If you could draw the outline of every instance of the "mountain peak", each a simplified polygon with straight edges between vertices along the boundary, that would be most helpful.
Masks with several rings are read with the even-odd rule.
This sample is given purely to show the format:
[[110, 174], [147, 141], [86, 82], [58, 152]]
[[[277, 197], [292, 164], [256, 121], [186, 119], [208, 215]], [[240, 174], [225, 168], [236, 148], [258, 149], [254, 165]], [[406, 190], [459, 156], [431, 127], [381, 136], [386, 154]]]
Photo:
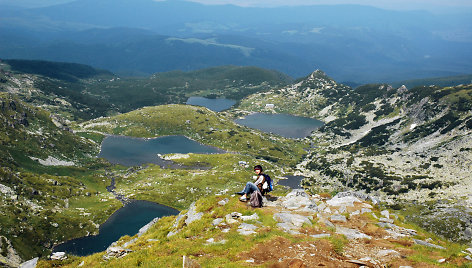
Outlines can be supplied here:
[[313, 79], [317, 78], [326, 79], [332, 80], [331, 78], [327, 76], [327, 74], [323, 71], [319, 69], [317, 69], [309, 75], [309, 78]]

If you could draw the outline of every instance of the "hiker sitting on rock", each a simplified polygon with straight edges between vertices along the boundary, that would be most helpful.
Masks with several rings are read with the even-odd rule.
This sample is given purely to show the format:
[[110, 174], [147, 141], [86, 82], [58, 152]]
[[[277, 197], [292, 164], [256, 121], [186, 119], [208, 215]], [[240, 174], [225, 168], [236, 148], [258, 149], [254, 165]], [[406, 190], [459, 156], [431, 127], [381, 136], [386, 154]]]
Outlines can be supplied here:
[[247, 183], [245, 187], [242, 191], [237, 193], [237, 194], [242, 195], [240, 198], [241, 201], [246, 202], [248, 199], [248, 197], [252, 192], [257, 191], [262, 192], [264, 183], [265, 181], [265, 177], [262, 173], [263, 169], [260, 165], [256, 165], [254, 168], [254, 172], [256, 173], [256, 176], [254, 176], [255, 182], [247, 182]]

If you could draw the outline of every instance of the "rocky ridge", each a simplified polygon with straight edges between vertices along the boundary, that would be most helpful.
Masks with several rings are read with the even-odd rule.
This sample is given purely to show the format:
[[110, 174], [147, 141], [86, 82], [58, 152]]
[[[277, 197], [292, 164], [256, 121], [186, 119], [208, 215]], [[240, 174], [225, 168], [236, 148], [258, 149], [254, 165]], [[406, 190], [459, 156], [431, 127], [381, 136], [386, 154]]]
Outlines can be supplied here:
[[[176, 216], [154, 220], [133, 237], [125, 237], [115, 243], [104, 253], [100, 253], [90, 257], [69, 259], [61, 261], [41, 261], [41, 268], [59, 264], [68, 267], [99, 264], [103, 267], [112, 267], [118, 265], [127, 265], [135, 261], [134, 256], [153, 256], [148, 258], [139, 258], [142, 265], [157, 265], [163, 261], [171, 265], [182, 264], [182, 254], [186, 264], [189, 258], [195, 267], [223, 266], [233, 264], [241, 266], [296, 267], [312, 267], [316, 266], [337, 267], [433, 267], [446, 264], [455, 266], [470, 262], [472, 249], [462, 249], [407, 225], [402, 218], [388, 210], [380, 210], [378, 201], [373, 197], [357, 192], [342, 192], [332, 197], [317, 194], [311, 195], [299, 188], [290, 192], [285, 196], [265, 198], [264, 207], [260, 209], [253, 209], [231, 197], [216, 197], [213, 201], [201, 200], [191, 205], [189, 209]], [[173, 242], [180, 246], [167, 255], [156, 253], [172, 247]], [[217, 264], [211, 260], [220, 258], [226, 260]], [[228, 256], [228, 250], [235, 253]], [[427, 252], [426, 256], [417, 258]], [[241, 243], [245, 243], [246, 247], [242, 247]]]
[[[288, 113], [312, 117], [323, 120], [326, 124], [306, 139], [313, 145], [304, 160], [297, 166], [297, 175], [305, 176], [305, 186], [316, 192], [325, 191], [355, 189], [377, 196], [387, 203], [401, 209], [403, 204], [416, 204], [421, 211], [422, 216], [431, 220], [424, 221], [414, 217], [420, 223], [431, 230], [437, 230], [441, 235], [457, 241], [470, 241], [470, 221], [472, 215], [468, 212], [472, 206], [469, 202], [472, 195], [471, 178], [468, 174], [472, 171], [472, 141], [470, 137], [472, 133], [472, 85], [461, 85], [453, 87], [443, 87], [429, 86], [408, 89], [404, 86], [397, 88], [384, 84], [365, 85], [354, 89], [337, 83], [319, 70], [291, 86], [249, 96], [239, 108], [260, 112]], [[438, 217], [439, 211], [435, 207], [432, 211], [422, 210], [437, 201], [442, 201], [445, 218]], [[454, 228], [443, 228], [440, 223], [454, 218], [458, 221]], [[456, 205], [463, 207], [464, 213], [450, 213]], [[418, 214], [418, 211], [409, 211], [410, 214]], [[234, 114], [239, 114], [240, 110], [235, 110]], [[270, 102], [275, 105], [267, 106]]]

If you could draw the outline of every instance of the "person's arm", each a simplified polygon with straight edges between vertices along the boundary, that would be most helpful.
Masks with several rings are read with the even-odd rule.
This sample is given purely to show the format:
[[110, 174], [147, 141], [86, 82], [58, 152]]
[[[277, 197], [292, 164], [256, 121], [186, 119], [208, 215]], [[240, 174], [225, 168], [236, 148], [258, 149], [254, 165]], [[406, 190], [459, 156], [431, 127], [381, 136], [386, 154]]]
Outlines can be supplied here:
[[255, 183], [254, 184], [256, 185], [263, 184], [265, 180], [265, 177], [261, 174], [260, 174], [257, 179]]

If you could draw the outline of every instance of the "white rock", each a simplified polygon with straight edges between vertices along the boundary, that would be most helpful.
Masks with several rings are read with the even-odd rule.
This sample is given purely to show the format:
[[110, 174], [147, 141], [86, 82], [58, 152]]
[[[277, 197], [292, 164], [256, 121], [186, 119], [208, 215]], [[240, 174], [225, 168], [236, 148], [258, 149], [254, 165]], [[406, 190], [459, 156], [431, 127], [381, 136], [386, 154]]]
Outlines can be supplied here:
[[222, 218], [216, 218], [218, 219], [214, 219], [212, 222], [212, 225], [215, 226], [216, 226], [222, 223], [224, 219]]
[[360, 211], [358, 210], [355, 211], [350, 213], [350, 217], [355, 216], [360, 214]]
[[37, 257], [35, 258], [22, 263], [19, 267], [22, 268], [35, 268], [39, 259], [39, 257]]
[[447, 260], [443, 258], [444, 259], [440, 259], [439, 258], [438, 263], [443, 263]]
[[311, 235], [311, 237], [319, 239], [317, 238], [326, 238], [332, 236], [329, 234], [317, 234], [315, 235]]
[[334, 222], [347, 222], [347, 220], [345, 216], [337, 214], [338, 215], [332, 215], [330, 218], [331, 221]]
[[62, 260], [67, 258], [67, 257], [65, 252], [56, 252], [52, 253], [52, 254], [50, 258], [53, 260]]
[[334, 197], [326, 202], [329, 206], [341, 207], [342, 206], [349, 207], [353, 207], [354, 206], [354, 202], [362, 202], [357, 197], [353, 196], [345, 196], [343, 197]]
[[392, 223], [393, 225], [394, 221], [393, 219], [384, 218], [380, 218], [379, 221], [381, 222]]
[[382, 214], [385, 218], [389, 219], [390, 214], [388, 210], [384, 210], [382, 211], [381, 212], [381, 216]]
[[224, 199], [218, 202], [218, 205], [223, 206], [225, 206], [229, 201], [229, 199], [227, 198]]
[[377, 254], [378, 257], [392, 256], [399, 257], [400, 255], [400, 253], [394, 250], [380, 250]]
[[244, 221], [253, 220], [258, 220], [259, 218], [258, 214], [256, 213], [255, 213], [250, 216], [243, 216], [239, 217]]
[[362, 208], [361, 210], [361, 214], [368, 213], [372, 212], [372, 210], [368, 208]]
[[355, 229], [353, 229], [337, 226], [336, 229], [336, 233], [339, 234], [345, 235], [348, 239], [372, 239], [372, 237], [365, 234]]

